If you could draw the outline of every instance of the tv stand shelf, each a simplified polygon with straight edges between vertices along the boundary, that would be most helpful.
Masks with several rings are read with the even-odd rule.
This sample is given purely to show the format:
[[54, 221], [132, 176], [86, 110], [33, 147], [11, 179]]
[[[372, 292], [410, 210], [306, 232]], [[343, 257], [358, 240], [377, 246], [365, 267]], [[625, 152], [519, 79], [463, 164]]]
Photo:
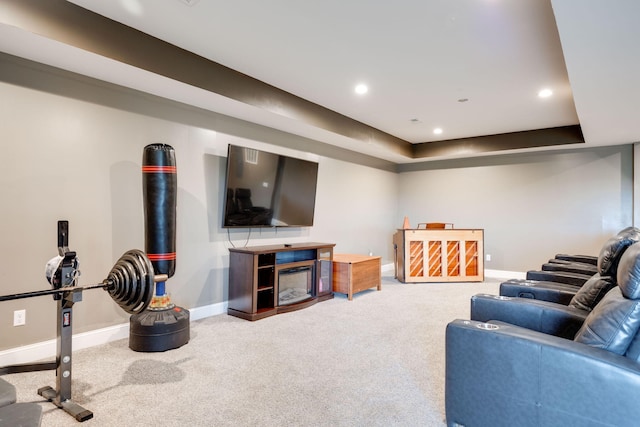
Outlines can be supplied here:
[[334, 243], [314, 243], [316, 242], [235, 248], [230, 248], [228, 314], [248, 320], [254, 321], [273, 315], [304, 308], [333, 297], [332, 288], [332, 264]]

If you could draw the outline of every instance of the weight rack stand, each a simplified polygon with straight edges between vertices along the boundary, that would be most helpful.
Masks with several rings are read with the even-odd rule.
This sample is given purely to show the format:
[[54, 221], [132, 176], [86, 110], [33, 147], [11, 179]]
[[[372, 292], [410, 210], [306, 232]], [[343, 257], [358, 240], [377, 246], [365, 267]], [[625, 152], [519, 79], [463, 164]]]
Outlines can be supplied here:
[[[37, 393], [74, 417], [77, 421], [83, 422], [92, 418], [94, 413], [72, 401], [72, 339], [73, 305], [82, 300], [82, 288], [77, 287], [76, 260], [76, 253], [68, 250], [68, 221], [58, 221], [58, 251], [63, 258], [61, 264], [61, 285], [71, 286], [70, 290], [61, 289], [38, 292], [31, 294], [53, 294], [54, 299], [58, 300], [57, 309], [57, 354], [56, 361], [8, 366], [0, 369], [0, 374], [38, 371], [56, 369], [56, 388], [45, 386], [38, 389]], [[25, 293], [23, 297], [34, 296]]]
[[56, 389], [48, 386], [38, 389], [38, 394], [73, 416], [78, 421], [82, 422], [92, 418], [94, 414], [71, 400], [72, 370], [72, 341], [73, 305], [82, 300], [83, 290], [96, 289], [106, 290], [117, 304], [131, 315], [143, 312], [151, 304], [155, 281], [166, 281], [166, 275], [154, 275], [153, 265], [144, 252], [134, 249], [123, 254], [113, 267], [107, 278], [102, 283], [81, 287], [76, 284], [80, 275], [76, 253], [68, 249], [68, 221], [58, 221], [58, 249], [59, 257], [54, 258], [47, 264], [46, 275], [53, 289], [0, 296], [0, 302], [4, 301], [48, 295], [52, 295], [54, 300], [58, 302], [57, 315], [57, 356], [55, 362], [14, 365], [0, 368], [0, 375], [14, 373], [48, 370], [56, 370]]
[[82, 422], [90, 419], [94, 416], [92, 412], [72, 401], [71, 397], [72, 369], [72, 322], [73, 320], [72, 311], [74, 303], [82, 300], [82, 289], [77, 289], [69, 292], [64, 292], [58, 304], [57, 341], [56, 378], [56, 389], [46, 386], [38, 389], [38, 394], [55, 404], [57, 407], [61, 408], [71, 415], [78, 421]]

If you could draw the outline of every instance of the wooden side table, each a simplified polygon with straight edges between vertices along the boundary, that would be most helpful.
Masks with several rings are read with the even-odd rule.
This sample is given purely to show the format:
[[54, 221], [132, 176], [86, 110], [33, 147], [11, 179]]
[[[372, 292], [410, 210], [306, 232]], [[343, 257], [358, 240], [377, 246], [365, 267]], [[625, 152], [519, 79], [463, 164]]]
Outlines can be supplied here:
[[372, 256], [349, 254], [333, 254], [333, 292], [348, 294], [348, 300], [353, 300], [353, 294], [374, 287], [379, 291], [381, 290], [381, 256]]

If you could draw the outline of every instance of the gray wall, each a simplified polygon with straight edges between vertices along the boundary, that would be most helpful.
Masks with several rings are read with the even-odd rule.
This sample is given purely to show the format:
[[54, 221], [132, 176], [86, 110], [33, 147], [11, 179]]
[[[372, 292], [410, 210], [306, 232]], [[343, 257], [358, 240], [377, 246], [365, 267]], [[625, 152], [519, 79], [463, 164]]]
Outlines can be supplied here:
[[[396, 212], [397, 173], [310, 153], [306, 146], [311, 142], [298, 137], [301, 149], [295, 150], [295, 137], [219, 115], [21, 61], [0, 63], [0, 139], [4, 153], [3, 167], [0, 171], [0, 232], [2, 244], [0, 295], [49, 289], [44, 276], [45, 263], [57, 254], [57, 220], [64, 219], [70, 222], [69, 247], [78, 253], [81, 271], [80, 286], [100, 283], [125, 251], [134, 248], [144, 249], [141, 161], [144, 145], [161, 142], [175, 147], [178, 172], [177, 242], [177, 274], [166, 283], [174, 303], [186, 308], [202, 307], [227, 300], [228, 247], [302, 241], [336, 242], [336, 251], [381, 254], [390, 261], [389, 240]], [[250, 146], [319, 162], [315, 227], [272, 230], [228, 230], [220, 228], [227, 143]], [[50, 296], [0, 302], [0, 351], [56, 338], [56, 305]], [[74, 305], [74, 332], [78, 333], [128, 322], [128, 316], [101, 289], [83, 292], [83, 301]], [[26, 326], [12, 327], [13, 310], [27, 309]], [[289, 148], [265, 143], [270, 140], [283, 141]], [[216, 132], [219, 128], [236, 133], [232, 135]]]
[[[405, 172], [400, 173], [399, 196], [400, 213], [396, 220], [399, 224], [405, 214], [415, 228], [418, 222], [451, 222], [458, 228], [481, 228], [485, 230], [485, 253], [491, 255], [491, 261], [485, 263], [486, 269], [524, 272], [537, 267], [558, 252], [598, 255], [602, 242], [623, 228], [633, 224], [633, 176], [632, 145], [590, 149], [510, 155], [404, 166]], [[415, 168], [426, 168], [426, 170], [410, 171]]]
[[[485, 246], [494, 259], [486, 268], [520, 271], [559, 251], [595, 253], [604, 239], [632, 221], [632, 147], [626, 146], [548, 154], [505, 156], [404, 166], [400, 174], [384, 162], [249, 123], [17, 59], [0, 54], [0, 137], [5, 159], [0, 175], [2, 253], [0, 295], [45, 289], [44, 264], [57, 253], [56, 224], [59, 219], [70, 220], [70, 246], [81, 258], [81, 286], [101, 282], [124, 251], [142, 247], [144, 239], [140, 161], [144, 145], [161, 141], [175, 147], [178, 171], [177, 271], [166, 285], [175, 303], [189, 309], [223, 302], [227, 299], [228, 247], [304, 241], [335, 242], [336, 252], [381, 254], [384, 264], [392, 262], [392, 236], [406, 214], [412, 222], [443, 221], [455, 223], [457, 227], [485, 228]], [[220, 228], [226, 148], [229, 143], [250, 146], [320, 162], [314, 227], [273, 230], [228, 230]], [[55, 304], [49, 296], [0, 303], [0, 351], [55, 338]], [[76, 333], [126, 323], [129, 317], [101, 290], [87, 291], [74, 309]], [[13, 310], [27, 308], [27, 326], [12, 327]]]

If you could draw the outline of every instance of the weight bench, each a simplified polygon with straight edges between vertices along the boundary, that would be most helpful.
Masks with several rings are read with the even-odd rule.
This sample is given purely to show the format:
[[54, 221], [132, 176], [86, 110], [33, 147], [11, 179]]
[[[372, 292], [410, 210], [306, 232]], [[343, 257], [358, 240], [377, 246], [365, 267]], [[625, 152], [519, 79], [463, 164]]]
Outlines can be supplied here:
[[42, 415], [42, 408], [37, 403], [16, 403], [16, 392], [14, 386], [0, 378], [0, 427], [12, 427], [16, 426], [27, 427], [37, 427], [41, 425]]

